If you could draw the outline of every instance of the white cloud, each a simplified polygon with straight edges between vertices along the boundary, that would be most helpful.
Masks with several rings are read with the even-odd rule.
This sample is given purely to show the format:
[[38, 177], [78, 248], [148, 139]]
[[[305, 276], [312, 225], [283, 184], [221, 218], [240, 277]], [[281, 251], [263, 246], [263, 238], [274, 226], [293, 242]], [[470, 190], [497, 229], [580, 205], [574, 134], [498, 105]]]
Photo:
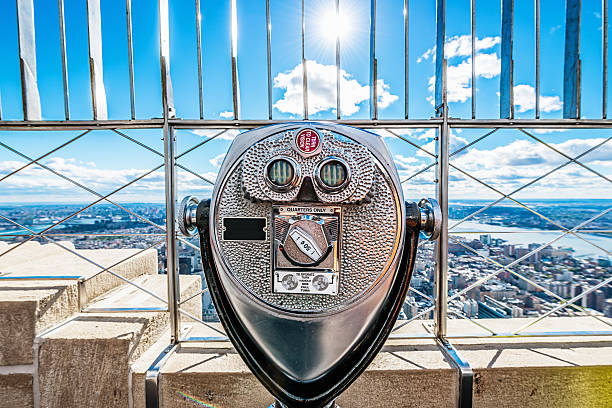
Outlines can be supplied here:
[[[328, 110], [335, 112], [336, 104], [336, 65], [325, 65], [309, 60], [307, 64], [308, 80], [308, 110], [310, 114]], [[302, 67], [299, 63], [291, 71], [278, 74], [274, 79], [274, 87], [284, 90], [283, 97], [274, 103], [274, 107], [282, 112], [298, 115], [303, 115], [303, 100]], [[359, 111], [361, 103], [369, 99], [370, 90], [368, 85], [362, 85], [345, 70], [341, 70], [340, 84], [341, 88], [341, 112], [343, 116], [351, 116]], [[382, 110], [398, 99], [397, 95], [391, 94], [389, 86], [383, 79], [378, 79], [377, 83], [378, 101], [378, 107]]]
[[219, 116], [222, 118], [227, 119], [233, 119], [234, 115], [235, 114], [231, 111], [222, 111], [224, 112], [220, 112]]
[[214, 138], [216, 139], [227, 140], [233, 140], [237, 135], [241, 133], [241, 130], [235, 129], [227, 129], [224, 131], [221, 129], [195, 129], [190, 131], [197, 135], [202, 136], [207, 138], [215, 136], [216, 134], [223, 131], [224, 132]]
[[561, 132], [565, 132], [569, 129], [555, 129], [539, 128], [536, 128], [532, 129], [526, 129], [532, 133], [539, 134], [544, 134]]
[[[2, 189], [0, 189], [0, 201], [19, 201], [25, 198], [33, 200], [52, 201], [93, 201], [99, 197], [87, 192], [83, 189], [36, 165], [32, 165], [9, 177], [2, 181]], [[99, 168], [93, 163], [87, 163], [71, 158], [54, 157], [48, 160], [45, 165], [63, 175], [101, 194], [105, 195], [141, 176], [151, 170], [137, 168], [121, 169]], [[164, 174], [163, 169], [159, 169], [130, 185], [123, 190], [109, 197], [112, 201], [137, 201], [141, 202], [154, 201], [160, 201], [164, 199]], [[192, 174], [177, 168], [178, 186], [179, 190], [189, 192], [197, 192], [210, 191], [211, 185]], [[7, 174], [23, 166], [27, 162], [15, 161], [1, 161], [0, 166], [0, 174]], [[217, 174], [213, 172], [206, 172], [199, 174], [214, 183]]]
[[224, 152], [213, 158], [209, 160], [212, 166], [217, 167], [217, 168], [220, 167], [226, 155], [226, 153]]
[[[540, 143], [529, 140], [515, 140], [507, 144], [490, 149], [480, 149], [473, 147], [461, 155], [450, 159], [454, 165], [503, 192], [508, 193], [544, 174], [567, 161], [567, 159]], [[575, 164], [569, 164], [554, 172], [532, 186], [528, 187], [520, 193], [519, 197], [546, 198], [563, 197], [568, 198], [586, 196], [594, 198], [610, 198], [611, 191], [606, 187], [608, 182]], [[485, 196], [498, 197], [493, 191], [469, 180], [459, 172], [451, 169], [451, 179], [449, 185], [450, 195], [468, 198], [481, 197]], [[571, 157], [574, 157], [603, 142], [605, 138], [592, 138], [590, 139], [571, 139], [551, 146]], [[608, 142], [578, 160], [586, 165], [607, 168], [612, 168], [612, 143]]]
[[[445, 45], [445, 58], [450, 59], [459, 56], [467, 56], [471, 55], [471, 35], [464, 35], [460, 36], [452, 36], [447, 39]], [[477, 38], [475, 48], [476, 52], [489, 49], [500, 43], [501, 39], [498, 35], [494, 37]], [[436, 46], [429, 49], [417, 59], [417, 63], [419, 63], [430, 58], [435, 54]]]
[[[455, 65], [447, 65], [447, 96], [448, 102], [464, 102], [471, 97], [471, 70], [472, 58], [467, 59]], [[499, 75], [500, 71], [501, 62], [496, 53], [481, 53], [476, 55], [476, 69], [475, 73], [476, 77], [481, 77], [489, 79]], [[435, 75], [429, 78], [429, 91], [433, 93], [435, 84]], [[433, 98], [429, 98], [433, 103]]]
[[[514, 102], [517, 112], [524, 112], [535, 108], [536, 96], [534, 87], [525, 84], [522, 84], [514, 86]], [[558, 96], [546, 96], [540, 95], [540, 110], [543, 112], [559, 111], [562, 107], [562, 102]]]
[[399, 154], [395, 155], [394, 156], [394, 161], [396, 166], [398, 170], [412, 170], [415, 166], [415, 164], [420, 163], [421, 163], [420, 159], [413, 157], [414, 156], [409, 157]]

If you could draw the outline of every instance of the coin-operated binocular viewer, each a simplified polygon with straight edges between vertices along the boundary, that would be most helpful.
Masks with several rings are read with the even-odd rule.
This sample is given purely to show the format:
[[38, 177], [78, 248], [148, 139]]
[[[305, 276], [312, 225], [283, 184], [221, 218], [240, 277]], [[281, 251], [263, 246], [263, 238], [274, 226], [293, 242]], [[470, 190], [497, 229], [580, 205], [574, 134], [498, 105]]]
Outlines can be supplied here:
[[439, 235], [441, 215], [438, 203], [430, 199], [418, 203], [404, 202], [401, 185], [390, 153], [379, 136], [356, 128], [322, 123], [290, 123], [257, 129], [237, 136], [224, 160], [210, 202], [186, 197], [180, 206], [179, 227], [185, 235], [199, 234], [206, 280], [219, 317], [230, 339], [250, 369], [275, 397], [277, 407], [333, 407], [334, 399], [364, 371], [388, 337], [406, 296], [414, 266], [419, 233], [433, 240]]

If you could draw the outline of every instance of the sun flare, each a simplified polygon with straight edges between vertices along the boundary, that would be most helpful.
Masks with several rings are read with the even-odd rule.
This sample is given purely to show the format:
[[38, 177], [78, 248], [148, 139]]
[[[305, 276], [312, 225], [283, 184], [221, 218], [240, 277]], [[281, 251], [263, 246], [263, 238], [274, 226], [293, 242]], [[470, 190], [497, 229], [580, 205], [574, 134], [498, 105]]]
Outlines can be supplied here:
[[350, 32], [351, 31], [350, 20], [345, 13], [336, 14], [335, 10], [329, 10], [323, 14], [319, 24], [319, 31], [321, 36], [330, 41], [336, 42], [336, 38], [345, 39]]

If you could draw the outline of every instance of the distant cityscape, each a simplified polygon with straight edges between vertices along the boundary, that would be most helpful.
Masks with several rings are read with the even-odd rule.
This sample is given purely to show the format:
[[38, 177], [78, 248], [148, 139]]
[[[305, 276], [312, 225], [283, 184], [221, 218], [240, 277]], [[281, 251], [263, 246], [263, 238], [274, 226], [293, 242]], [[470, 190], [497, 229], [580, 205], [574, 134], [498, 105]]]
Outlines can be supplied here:
[[[584, 227], [588, 232], [580, 235], [594, 245], [571, 235], [547, 245], [555, 237], [593, 217], [611, 206], [610, 200], [542, 200], [529, 203], [531, 211], [519, 206], [497, 205], [469, 217], [488, 203], [481, 201], [452, 202], [449, 207], [450, 226], [449, 253], [449, 318], [502, 318], [539, 316], [557, 307], [563, 299], [571, 299], [612, 276], [612, 260], [608, 253], [612, 247], [612, 215], [606, 214]], [[146, 248], [164, 239], [165, 210], [162, 204], [123, 204], [128, 210], [142, 219], [112, 205], [96, 205], [63, 222], [47, 232], [53, 240], [72, 241], [76, 248], [87, 249], [114, 248]], [[434, 243], [426, 242], [419, 250], [410, 291], [399, 319], [431, 319], [434, 311], [423, 312], [433, 306], [434, 280]], [[80, 209], [77, 204], [50, 205], [0, 205], [0, 214], [38, 233], [63, 220]], [[612, 283], [591, 292], [575, 303], [579, 308], [569, 306], [554, 312], [551, 316], [571, 316], [593, 314], [612, 317]], [[200, 251], [179, 241], [179, 273], [200, 275], [205, 288]], [[0, 218], [0, 240], [15, 242], [25, 239], [30, 232]], [[215, 321], [217, 317], [209, 294], [205, 292], [202, 296], [204, 320]], [[165, 273], [166, 249], [164, 242], [157, 246], [160, 273]], [[199, 244], [197, 237], [187, 240], [197, 248]], [[475, 285], [490, 276], [483, 284]], [[44, 237], [35, 239], [45, 243]], [[502, 267], [510, 264], [507, 270]]]

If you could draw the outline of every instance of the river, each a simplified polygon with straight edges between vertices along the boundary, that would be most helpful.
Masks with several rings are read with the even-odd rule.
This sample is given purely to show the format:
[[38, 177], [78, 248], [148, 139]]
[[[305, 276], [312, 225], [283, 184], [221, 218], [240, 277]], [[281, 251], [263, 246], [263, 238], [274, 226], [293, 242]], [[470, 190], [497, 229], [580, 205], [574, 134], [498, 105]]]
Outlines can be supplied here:
[[[558, 237], [563, 232], [520, 228], [486, 224], [473, 221], [465, 221], [453, 229], [449, 230], [449, 234], [459, 235], [479, 239], [479, 234], [471, 233], [462, 234], [458, 232], [475, 232], [490, 233], [492, 237], [504, 239], [508, 244], [521, 245], [526, 247], [531, 243], [544, 244]], [[574, 251], [574, 255], [578, 257], [592, 257], [596, 258], [601, 256], [610, 257], [605, 252], [598, 248], [571, 234], [569, 234], [551, 244], [554, 247], [571, 247]], [[609, 251], [612, 251], [612, 238], [583, 233], [581, 236], [599, 246]], [[449, 228], [460, 220], [449, 219]]]

